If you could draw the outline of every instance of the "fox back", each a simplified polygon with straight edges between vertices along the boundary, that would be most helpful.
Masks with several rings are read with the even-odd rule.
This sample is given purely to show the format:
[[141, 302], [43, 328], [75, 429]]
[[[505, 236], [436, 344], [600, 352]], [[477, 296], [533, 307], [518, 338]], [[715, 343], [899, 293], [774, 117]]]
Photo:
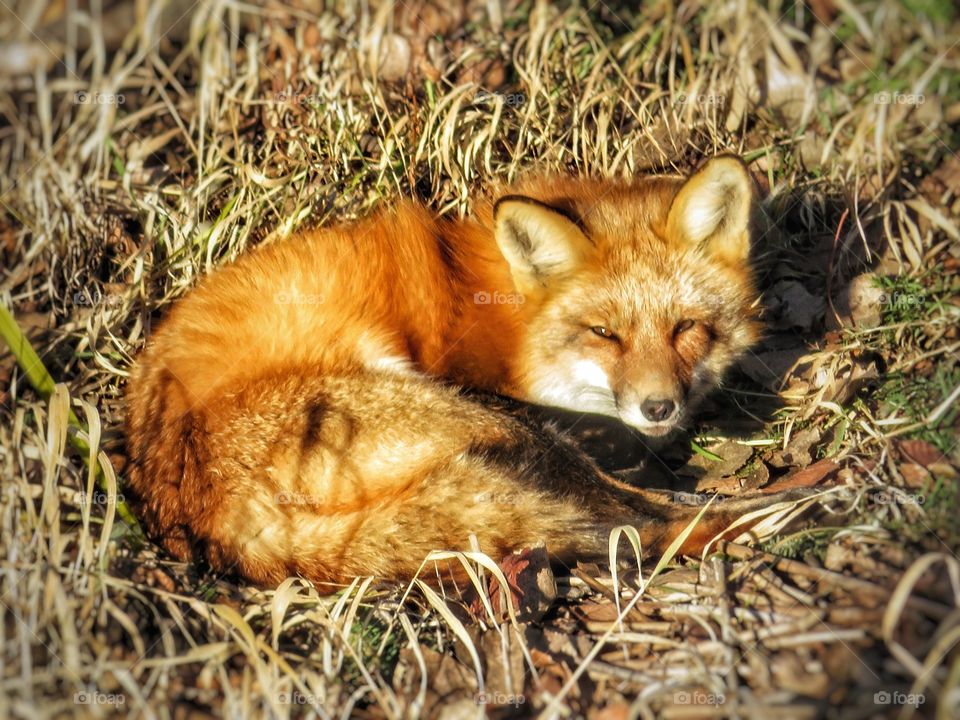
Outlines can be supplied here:
[[[604, 552], [609, 528], [628, 522], [641, 528], [648, 546], [663, 545], [689, 517], [659, 496], [621, 484], [551, 430], [532, 426], [461, 392], [461, 387], [489, 391], [531, 403], [612, 417], [647, 435], [663, 435], [685, 423], [694, 405], [756, 337], [755, 292], [749, 264], [752, 182], [740, 160], [719, 156], [688, 179], [661, 176], [622, 181], [551, 177], [524, 181], [490, 200], [478, 199], [471, 218], [443, 219], [409, 202], [354, 224], [308, 232], [262, 246], [204, 280], [176, 304], [151, 339], [133, 371], [128, 391], [129, 480], [149, 529], [178, 558], [206, 557], [217, 569], [233, 569], [257, 582], [275, 582], [294, 572], [319, 581], [343, 581], [356, 575], [411, 576], [429, 550], [466, 548], [471, 533], [493, 554], [543, 542], [561, 559]], [[738, 511], [730, 504], [703, 527], [715, 532]]]

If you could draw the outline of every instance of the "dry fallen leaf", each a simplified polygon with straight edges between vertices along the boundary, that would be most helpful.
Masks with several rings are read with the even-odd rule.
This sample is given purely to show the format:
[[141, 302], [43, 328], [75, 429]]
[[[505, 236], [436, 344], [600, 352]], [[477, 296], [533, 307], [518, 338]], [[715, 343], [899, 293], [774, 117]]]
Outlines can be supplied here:
[[821, 440], [821, 431], [815, 425], [792, 433], [786, 448], [773, 451], [767, 459], [770, 465], [776, 468], [799, 467], [805, 467], [814, 461], [810, 449]]
[[797, 471], [782, 479], [776, 481], [760, 491], [767, 494], [795, 488], [812, 487], [820, 483], [839, 470], [839, 465], [833, 461], [824, 459]]
[[824, 698], [831, 688], [832, 680], [830, 676], [822, 670], [818, 672], [811, 672], [809, 668], [797, 654], [788, 652], [780, 652], [773, 657], [770, 664], [772, 676], [778, 687], [812, 698]]
[[[556, 583], [545, 546], [540, 545], [535, 547], [522, 549], [503, 558], [499, 564], [508, 582], [511, 601], [516, 609], [517, 619], [523, 622], [537, 622], [545, 615], [556, 599], [557, 595]], [[494, 612], [500, 617], [507, 617], [507, 608], [502, 606], [503, 598], [498, 580], [492, 576], [490, 580], [489, 592]], [[484, 615], [477, 599], [475, 603], [474, 612], [479, 616]]]
[[923, 467], [927, 468], [931, 465], [942, 461], [945, 455], [935, 446], [928, 442], [921, 439], [905, 439], [897, 442], [897, 447], [901, 454]]
[[687, 463], [676, 471], [678, 475], [698, 478], [702, 480], [723, 478], [734, 474], [743, 467], [753, 454], [753, 450], [750, 446], [732, 441], [726, 441], [720, 444], [709, 446], [708, 451], [723, 459], [719, 461], [697, 454], [691, 456]]
[[486, 690], [488, 695], [492, 695], [495, 701], [498, 697], [519, 696], [523, 694], [525, 679], [524, 657], [523, 650], [515, 634], [507, 633], [505, 638], [496, 628], [485, 632], [480, 638], [479, 649], [487, 667]]
[[931, 478], [931, 474], [926, 468], [919, 464], [912, 462], [906, 462], [899, 465], [899, 470], [907, 487], [913, 489], [918, 489], [926, 487]]

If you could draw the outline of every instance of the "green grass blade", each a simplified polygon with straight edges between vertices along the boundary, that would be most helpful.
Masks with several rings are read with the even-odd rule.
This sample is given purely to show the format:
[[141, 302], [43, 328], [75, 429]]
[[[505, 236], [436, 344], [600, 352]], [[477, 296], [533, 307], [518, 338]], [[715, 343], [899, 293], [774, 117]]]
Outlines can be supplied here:
[[[56, 383], [32, 346], [17, 324], [10, 311], [4, 306], [0, 304], [0, 336], [11, 350], [22, 372], [36, 392], [46, 400], [53, 394]], [[117, 512], [139, 540], [144, 536], [136, 518], [124, 501], [117, 498]], [[69, 442], [81, 455], [88, 468], [91, 455], [89, 443], [75, 432], [71, 432], [68, 436]], [[75, 430], [86, 433], [86, 429], [71, 409], [69, 413], [69, 425]], [[98, 461], [96, 466], [97, 485], [105, 492], [109, 491], [103, 472]]]
[[704, 448], [694, 441], [690, 440], [691, 449], [696, 453], [713, 461], [718, 462], [722, 462], [724, 459], [720, 456]]

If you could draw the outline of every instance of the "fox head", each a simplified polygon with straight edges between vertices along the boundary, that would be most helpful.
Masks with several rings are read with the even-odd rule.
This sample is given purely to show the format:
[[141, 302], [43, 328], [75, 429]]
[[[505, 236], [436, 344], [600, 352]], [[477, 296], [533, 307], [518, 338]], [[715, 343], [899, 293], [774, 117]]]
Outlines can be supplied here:
[[755, 341], [757, 334], [754, 306], [756, 295], [749, 263], [753, 183], [742, 161], [731, 157], [716, 157], [689, 179], [654, 177], [620, 185], [597, 181], [558, 180], [545, 187], [541, 184], [501, 198], [494, 207], [494, 234], [518, 290], [525, 297], [526, 329], [517, 375], [524, 399], [539, 404], [615, 417], [644, 434], [662, 436], [683, 423], [696, 401], [717, 384], [732, 361]]

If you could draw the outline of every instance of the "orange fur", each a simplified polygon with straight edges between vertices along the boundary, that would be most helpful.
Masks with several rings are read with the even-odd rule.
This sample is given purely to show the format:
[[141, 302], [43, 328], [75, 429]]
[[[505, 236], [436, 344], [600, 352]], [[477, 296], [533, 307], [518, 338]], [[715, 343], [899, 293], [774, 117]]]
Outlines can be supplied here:
[[[556, 178], [521, 183], [496, 204], [480, 200], [473, 218], [449, 221], [408, 202], [353, 225], [311, 231], [259, 248], [206, 278], [171, 310], [134, 368], [128, 391], [130, 482], [148, 528], [177, 557], [205, 556], [219, 570], [234, 569], [256, 583], [274, 583], [296, 572], [317, 581], [343, 581], [357, 575], [409, 578], [429, 550], [466, 548], [471, 533], [493, 555], [542, 541], [561, 558], [603, 554], [610, 527], [627, 522], [639, 526], [646, 547], [661, 548], [693, 514], [653, 494], [618, 483], [558, 436], [515, 419], [458, 387], [494, 392], [533, 402], [611, 414], [653, 435], [676, 426], [756, 334], [749, 307], [755, 295], [747, 258], [750, 193], [746, 171], [731, 158], [715, 159], [691, 179], [649, 178], [628, 182]], [[676, 402], [675, 417], [649, 422], [642, 404], [651, 398]], [[743, 507], [729, 502], [703, 526], [716, 532]]]

